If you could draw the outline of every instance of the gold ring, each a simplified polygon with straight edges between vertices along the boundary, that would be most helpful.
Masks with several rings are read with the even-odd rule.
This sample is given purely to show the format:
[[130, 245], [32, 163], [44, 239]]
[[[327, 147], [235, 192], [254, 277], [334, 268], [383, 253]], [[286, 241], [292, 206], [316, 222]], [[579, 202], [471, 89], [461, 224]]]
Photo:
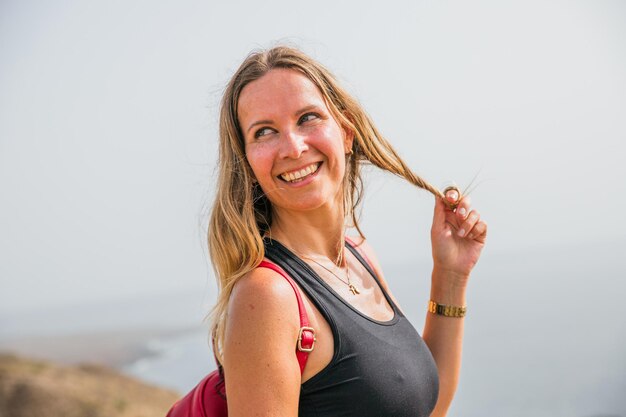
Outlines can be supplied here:
[[[450, 185], [452, 186], [447, 186], [443, 191], [444, 198], [444, 202], [453, 210], [456, 209], [460, 202], [461, 197], [461, 193], [459, 188], [454, 185]], [[447, 192], [453, 190], [457, 192], [457, 198], [455, 202], [449, 202], [446, 197], [445, 199]]]

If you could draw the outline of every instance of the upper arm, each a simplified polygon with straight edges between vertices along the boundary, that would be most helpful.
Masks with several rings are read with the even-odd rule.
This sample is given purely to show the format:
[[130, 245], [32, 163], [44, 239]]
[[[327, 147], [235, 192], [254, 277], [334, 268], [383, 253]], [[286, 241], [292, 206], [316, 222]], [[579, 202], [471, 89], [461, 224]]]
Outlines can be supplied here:
[[365, 238], [357, 237], [351, 237], [351, 239], [356, 245], [357, 249], [367, 256], [366, 261], [368, 261], [379, 279], [381, 285], [397, 306], [402, 310], [398, 302], [392, 293], [385, 278], [383, 273], [382, 268], [376, 255], [373, 249], [369, 244]]
[[299, 366], [295, 354], [295, 348], [299, 327], [299, 319], [297, 302], [292, 288], [286, 280], [277, 273], [266, 268], [257, 268], [246, 275], [235, 285], [229, 303], [224, 344], [224, 370], [229, 416], [280, 416], [293, 417], [297, 416], [301, 379]]

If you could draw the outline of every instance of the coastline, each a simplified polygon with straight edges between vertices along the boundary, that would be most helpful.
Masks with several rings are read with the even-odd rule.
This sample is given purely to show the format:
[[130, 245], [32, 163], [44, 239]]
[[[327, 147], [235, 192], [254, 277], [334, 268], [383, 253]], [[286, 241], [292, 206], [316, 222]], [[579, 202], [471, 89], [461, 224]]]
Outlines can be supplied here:
[[68, 366], [98, 366], [115, 370], [125, 375], [136, 378], [146, 383], [183, 394], [190, 390], [200, 379], [214, 369], [215, 365], [207, 338], [207, 330], [202, 326], [180, 326], [171, 328], [140, 327], [132, 329], [77, 332], [55, 335], [38, 335], [16, 336], [9, 338], [0, 338], [0, 355], [11, 355]]
[[50, 361], [68, 365], [87, 363], [121, 369], [139, 360], [159, 355], [158, 351], [150, 348], [150, 343], [155, 340], [170, 339], [198, 331], [197, 326], [167, 328], [145, 327], [131, 329], [82, 332], [54, 335], [36, 335], [18, 336], [0, 339], [0, 352], [11, 353], [32, 358]]
[[0, 415], [4, 416], [97, 417], [133, 417], [155, 415], [165, 415], [175, 401], [180, 397], [179, 393], [149, 384], [106, 367], [91, 364], [73, 365], [66, 365], [9, 354], [0, 353]]

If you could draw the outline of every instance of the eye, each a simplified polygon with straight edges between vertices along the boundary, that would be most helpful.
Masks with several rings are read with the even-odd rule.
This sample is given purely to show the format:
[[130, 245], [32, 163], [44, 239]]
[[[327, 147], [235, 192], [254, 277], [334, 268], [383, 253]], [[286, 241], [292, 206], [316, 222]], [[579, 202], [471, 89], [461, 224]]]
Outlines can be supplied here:
[[271, 133], [272, 131], [272, 129], [265, 127], [257, 130], [254, 134], [254, 138], [258, 138], [266, 135]]
[[319, 118], [319, 116], [317, 113], [309, 112], [311, 113], [307, 113], [301, 116], [298, 122], [300, 124]]

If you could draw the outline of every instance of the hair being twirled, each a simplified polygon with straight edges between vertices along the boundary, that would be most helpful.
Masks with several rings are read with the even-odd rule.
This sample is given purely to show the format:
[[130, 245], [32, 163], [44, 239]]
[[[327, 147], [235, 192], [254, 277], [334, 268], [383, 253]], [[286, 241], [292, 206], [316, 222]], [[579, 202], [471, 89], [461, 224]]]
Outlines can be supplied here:
[[252, 171], [246, 159], [244, 139], [239, 123], [237, 109], [240, 94], [246, 85], [260, 78], [272, 69], [279, 68], [299, 71], [317, 86], [335, 119], [345, 128], [354, 132], [353, 153], [347, 160], [344, 184], [344, 206], [352, 224], [363, 237], [358, 221], [357, 208], [361, 201], [363, 187], [361, 175], [362, 163], [369, 163], [405, 179], [416, 186], [429, 191], [439, 197], [443, 197], [440, 191], [411, 171], [385, 138], [380, 133], [359, 103], [344, 90], [326, 68], [297, 49], [284, 46], [279, 46], [263, 51], [252, 52], [244, 61], [232, 77], [225, 90], [221, 104], [219, 127], [219, 150], [217, 191], [208, 228], [208, 239], [210, 254], [218, 282], [218, 299], [211, 313], [213, 336], [216, 357], [222, 362], [222, 348], [228, 303], [234, 286], [239, 279], [258, 266], [264, 257], [263, 234], [268, 231], [272, 221], [272, 206], [257, 183], [253, 182]]

